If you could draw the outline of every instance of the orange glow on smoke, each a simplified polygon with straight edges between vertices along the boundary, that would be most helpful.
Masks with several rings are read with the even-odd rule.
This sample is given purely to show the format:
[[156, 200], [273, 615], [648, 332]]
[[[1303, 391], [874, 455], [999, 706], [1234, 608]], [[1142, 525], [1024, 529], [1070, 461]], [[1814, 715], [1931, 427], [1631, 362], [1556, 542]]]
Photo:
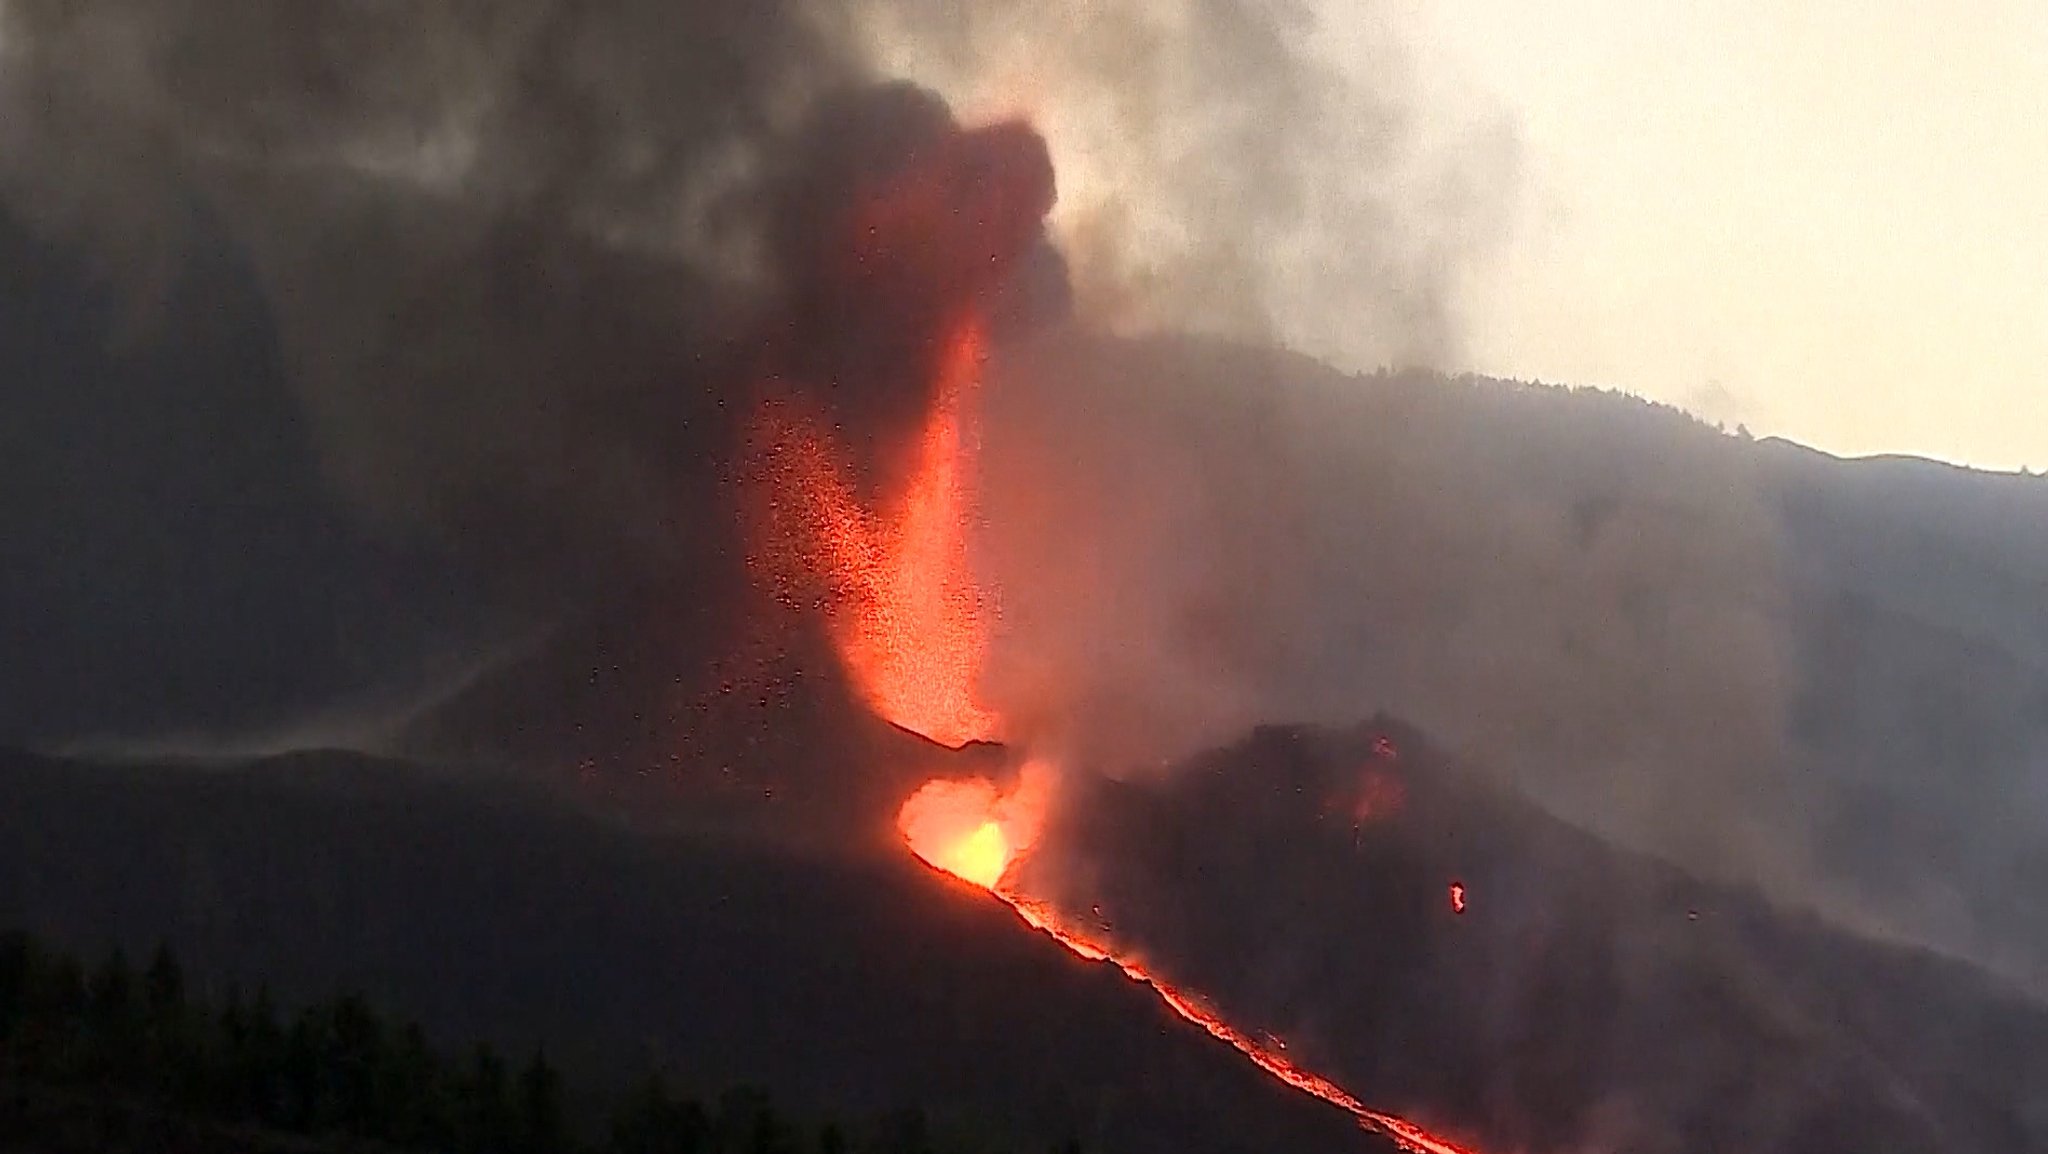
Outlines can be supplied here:
[[1366, 1130], [1383, 1135], [1409, 1154], [1478, 1154], [1476, 1150], [1445, 1140], [1402, 1118], [1371, 1109], [1337, 1084], [1302, 1067], [1281, 1053], [1284, 1042], [1263, 1043], [1228, 1022], [1201, 998], [1152, 973], [1142, 963], [1070, 927], [1050, 904], [1023, 895], [1013, 885], [1014, 871], [1036, 839], [1047, 802], [1049, 771], [1035, 764], [1027, 767], [1017, 791], [1006, 796], [985, 779], [971, 782], [933, 781], [916, 791], [899, 813], [899, 826], [914, 853], [933, 867], [983, 887], [1010, 906], [1022, 920], [1086, 960], [1111, 963], [1129, 978], [1150, 988], [1168, 1007], [1285, 1084], [1348, 1112]]
[[1360, 775], [1353, 812], [1354, 820], [1359, 823], [1366, 823], [1394, 817], [1404, 809], [1406, 804], [1406, 790], [1400, 778], [1389, 771], [1377, 768], [1369, 768]]
[[765, 406], [757, 436], [763, 440], [773, 488], [757, 543], [767, 551], [786, 600], [800, 590], [824, 596], [832, 642], [858, 695], [879, 717], [942, 744], [955, 747], [996, 737], [995, 716], [977, 700], [977, 686], [989, 642], [989, 604], [973, 577], [968, 557], [968, 530], [973, 510], [974, 447], [967, 431], [985, 353], [985, 331], [971, 318], [953, 327], [937, 369], [932, 402], [904, 483], [874, 511], [862, 506], [843, 449], [830, 438], [819, 418], [787, 402]]

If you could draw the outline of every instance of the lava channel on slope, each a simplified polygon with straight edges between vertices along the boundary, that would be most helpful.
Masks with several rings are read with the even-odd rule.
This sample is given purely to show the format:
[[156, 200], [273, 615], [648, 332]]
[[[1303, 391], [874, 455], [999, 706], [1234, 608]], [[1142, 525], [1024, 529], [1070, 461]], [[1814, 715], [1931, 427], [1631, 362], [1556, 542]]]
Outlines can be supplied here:
[[981, 888], [1007, 904], [1025, 922], [1086, 960], [1112, 964], [1131, 980], [1147, 986], [1179, 1016], [1201, 1028], [1274, 1078], [1351, 1114], [1363, 1128], [1386, 1137], [1411, 1154], [1480, 1154], [1473, 1148], [1447, 1140], [1406, 1119], [1371, 1108], [1342, 1087], [1293, 1061], [1282, 1052], [1283, 1043], [1265, 1044], [1229, 1022], [1205, 998], [1158, 975], [1139, 960], [1080, 930], [1050, 903], [1027, 896], [1015, 886], [1018, 869], [1036, 841], [1053, 789], [1051, 770], [1042, 763], [1027, 762], [1018, 787], [1007, 795], [986, 779], [930, 781], [910, 797], [899, 814], [899, 828], [911, 850], [928, 865]]

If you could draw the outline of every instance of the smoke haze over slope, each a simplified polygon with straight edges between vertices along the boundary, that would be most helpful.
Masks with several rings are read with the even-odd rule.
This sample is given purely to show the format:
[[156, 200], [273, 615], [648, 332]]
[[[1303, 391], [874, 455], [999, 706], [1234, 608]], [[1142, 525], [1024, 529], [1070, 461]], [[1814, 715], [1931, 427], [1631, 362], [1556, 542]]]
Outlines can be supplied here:
[[1517, 418], [1536, 399], [1419, 375], [1348, 379], [1303, 360], [1188, 341], [1118, 343], [1064, 332], [1031, 344], [999, 375], [989, 398], [987, 567], [1004, 596], [1006, 638], [992, 692], [1012, 716], [1046, 718], [1050, 739], [1092, 764], [1151, 764], [1184, 755], [1267, 719], [1338, 723], [1382, 707], [1416, 720], [1570, 813], [1696, 861], [1749, 872], [1769, 845], [1758, 814], [1772, 813], [1792, 674], [1784, 555], [1777, 520], [1747, 460], [1703, 429], [1654, 440], [1610, 437], [1589, 405], [1575, 425]]

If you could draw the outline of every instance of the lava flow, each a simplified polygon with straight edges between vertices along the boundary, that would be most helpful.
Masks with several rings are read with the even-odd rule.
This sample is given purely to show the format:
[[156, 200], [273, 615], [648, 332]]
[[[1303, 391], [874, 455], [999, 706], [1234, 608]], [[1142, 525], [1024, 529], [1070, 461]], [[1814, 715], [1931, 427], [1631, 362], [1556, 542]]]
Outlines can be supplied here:
[[1028, 766], [1018, 791], [1006, 797], [988, 780], [929, 782], [907, 801], [899, 816], [899, 827], [912, 851], [931, 866], [983, 888], [1010, 906], [1022, 920], [1087, 960], [1112, 963], [1129, 978], [1150, 988], [1176, 1013], [1232, 1047], [1269, 1075], [1351, 1114], [1363, 1128], [1386, 1137], [1410, 1154], [1478, 1154], [1477, 1150], [1448, 1141], [1405, 1119], [1372, 1109], [1332, 1081], [1306, 1069], [1226, 1021], [1202, 999], [1150, 972], [1141, 962], [1071, 928], [1050, 904], [1021, 895], [1009, 880], [1036, 836], [1046, 798], [1044, 780]]

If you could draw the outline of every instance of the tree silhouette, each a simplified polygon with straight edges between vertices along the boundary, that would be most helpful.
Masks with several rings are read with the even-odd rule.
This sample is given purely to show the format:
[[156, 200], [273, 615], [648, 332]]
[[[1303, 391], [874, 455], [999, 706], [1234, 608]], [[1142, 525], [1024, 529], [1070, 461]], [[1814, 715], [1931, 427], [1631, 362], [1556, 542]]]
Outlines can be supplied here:
[[673, 1098], [659, 1076], [650, 1076], [641, 1086], [626, 1096], [614, 1113], [607, 1151], [611, 1154], [698, 1154], [708, 1148], [711, 1129], [710, 1122], [701, 1106], [693, 1102], [679, 1102]]
[[537, 1052], [519, 1079], [517, 1102], [518, 1149], [530, 1154], [554, 1154], [567, 1148], [568, 1140], [563, 1114], [561, 1077], [547, 1061], [544, 1052]]
[[457, 1149], [484, 1154], [498, 1154], [511, 1148], [516, 1130], [514, 1112], [508, 1097], [507, 1078], [504, 1063], [490, 1047], [480, 1044], [473, 1052], [468, 1071], [459, 1091], [460, 1115], [456, 1136]]
[[31, 939], [24, 933], [10, 932], [0, 936], [0, 1037], [13, 1038], [28, 1008], [30, 987], [38, 959]]
[[[293, 1134], [303, 1150], [364, 1148], [488, 1154], [845, 1154], [934, 1154], [935, 1144], [922, 1111], [905, 1111], [885, 1118], [870, 1140], [854, 1144], [836, 1123], [812, 1131], [792, 1125], [759, 1087], [735, 1087], [719, 1097], [715, 1111], [674, 1095], [656, 1074], [617, 1100], [600, 1145], [578, 1142], [563, 1075], [539, 1050], [514, 1079], [493, 1048], [478, 1045], [459, 1066], [440, 1057], [417, 1024], [391, 1025], [361, 995], [347, 994], [301, 1009], [285, 1027], [267, 986], [248, 1000], [233, 986], [217, 1005], [190, 993], [183, 969], [169, 947], [159, 947], [140, 976], [118, 949], [89, 972], [71, 955], [46, 950], [28, 934], [0, 932], [0, 1080], [19, 1098], [36, 1087], [107, 1096], [121, 1108], [98, 1111], [84, 1125], [99, 1136], [80, 1139], [75, 1118], [60, 1138], [39, 1144], [34, 1134], [0, 1133], [0, 1147], [103, 1150], [124, 1154], [175, 1146], [134, 1127], [121, 1111], [141, 1106], [149, 1118], [178, 1117]], [[948, 1144], [949, 1154], [973, 1154], [973, 1147]], [[1079, 1154], [1071, 1142], [1057, 1154]]]
[[124, 953], [117, 948], [109, 955], [92, 977], [88, 991], [87, 1034], [89, 1051], [87, 1077], [121, 1082], [135, 1074], [148, 1060], [144, 1022], [135, 976]]

